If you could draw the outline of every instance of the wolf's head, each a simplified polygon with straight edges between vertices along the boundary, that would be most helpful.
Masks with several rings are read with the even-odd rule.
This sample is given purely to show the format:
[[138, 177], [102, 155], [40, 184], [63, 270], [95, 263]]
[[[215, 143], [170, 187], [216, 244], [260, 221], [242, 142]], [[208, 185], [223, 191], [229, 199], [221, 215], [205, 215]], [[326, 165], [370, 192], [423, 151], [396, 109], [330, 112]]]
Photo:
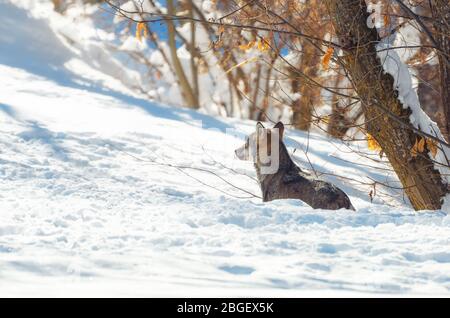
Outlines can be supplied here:
[[246, 143], [234, 151], [238, 159], [242, 160], [251, 161], [261, 164], [269, 164], [273, 162], [273, 158], [278, 158], [279, 144], [283, 138], [284, 128], [283, 123], [279, 122], [271, 129], [269, 128], [265, 128], [261, 122], [256, 123], [256, 130], [246, 138]]

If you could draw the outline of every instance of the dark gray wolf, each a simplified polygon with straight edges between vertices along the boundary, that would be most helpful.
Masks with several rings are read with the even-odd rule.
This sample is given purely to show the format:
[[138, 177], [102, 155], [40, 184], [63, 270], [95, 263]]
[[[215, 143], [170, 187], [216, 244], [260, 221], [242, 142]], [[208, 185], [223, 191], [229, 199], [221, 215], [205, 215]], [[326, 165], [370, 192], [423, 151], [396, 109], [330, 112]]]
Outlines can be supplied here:
[[291, 159], [283, 142], [284, 127], [283, 123], [279, 122], [271, 129], [265, 128], [259, 121], [256, 126], [256, 131], [247, 137], [245, 144], [234, 151], [236, 155], [240, 160], [254, 161], [257, 176], [262, 192], [264, 202], [281, 199], [299, 199], [308, 204], [315, 209], [326, 209], [335, 210], [343, 208], [355, 210], [349, 198], [343, 191], [332, 184], [324, 181], [312, 178], [310, 175], [300, 169]]

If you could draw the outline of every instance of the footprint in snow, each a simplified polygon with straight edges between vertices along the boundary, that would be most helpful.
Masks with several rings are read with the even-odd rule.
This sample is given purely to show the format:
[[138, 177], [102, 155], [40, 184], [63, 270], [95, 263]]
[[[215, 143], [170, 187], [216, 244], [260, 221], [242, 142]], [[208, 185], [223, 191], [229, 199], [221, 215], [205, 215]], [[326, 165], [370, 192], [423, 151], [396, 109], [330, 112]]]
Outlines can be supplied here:
[[249, 275], [255, 271], [255, 269], [251, 267], [243, 266], [231, 266], [223, 265], [225, 266], [220, 266], [219, 269], [235, 275]]

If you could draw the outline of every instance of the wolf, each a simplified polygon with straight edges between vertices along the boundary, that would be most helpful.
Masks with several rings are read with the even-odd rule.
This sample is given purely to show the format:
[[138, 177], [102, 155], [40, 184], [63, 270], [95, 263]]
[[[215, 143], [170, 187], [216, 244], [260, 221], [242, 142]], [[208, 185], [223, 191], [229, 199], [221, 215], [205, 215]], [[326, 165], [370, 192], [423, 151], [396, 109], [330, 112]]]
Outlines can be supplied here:
[[284, 199], [298, 199], [306, 203], [315, 209], [324, 209], [335, 210], [343, 208], [348, 209], [355, 210], [348, 196], [340, 189], [334, 185], [325, 181], [313, 178], [307, 173], [301, 170], [292, 160], [283, 141], [284, 129], [283, 123], [279, 122], [271, 129], [265, 128], [261, 122], [256, 123], [256, 131], [247, 137], [245, 144], [234, 151], [239, 160], [253, 161], [257, 176], [261, 189], [263, 202]]

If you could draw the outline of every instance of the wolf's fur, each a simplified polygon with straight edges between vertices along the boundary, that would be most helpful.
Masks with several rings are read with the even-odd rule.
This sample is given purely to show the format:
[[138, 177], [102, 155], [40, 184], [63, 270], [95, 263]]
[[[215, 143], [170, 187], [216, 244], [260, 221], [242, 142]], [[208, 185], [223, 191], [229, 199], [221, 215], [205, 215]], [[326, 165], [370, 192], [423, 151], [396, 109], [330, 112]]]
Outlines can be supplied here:
[[[257, 124], [256, 132], [252, 133], [247, 139], [246, 143], [235, 151], [238, 158], [242, 160], [253, 160], [256, 171], [257, 177], [261, 187], [264, 202], [281, 199], [300, 199], [315, 209], [327, 209], [334, 210], [342, 208], [350, 209], [354, 210], [349, 198], [344, 192], [332, 184], [321, 180], [311, 178], [311, 176], [303, 171], [292, 161], [282, 140], [284, 129], [284, 125], [280, 122], [274, 126], [274, 129], [265, 129], [261, 123]], [[263, 173], [263, 168], [272, 162], [266, 160], [271, 157], [271, 134], [278, 134], [279, 138], [274, 139], [279, 141], [279, 165], [278, 169], [275, 173], [267, 174]], [[262, 159], [260, 154], [266, 154]]]

